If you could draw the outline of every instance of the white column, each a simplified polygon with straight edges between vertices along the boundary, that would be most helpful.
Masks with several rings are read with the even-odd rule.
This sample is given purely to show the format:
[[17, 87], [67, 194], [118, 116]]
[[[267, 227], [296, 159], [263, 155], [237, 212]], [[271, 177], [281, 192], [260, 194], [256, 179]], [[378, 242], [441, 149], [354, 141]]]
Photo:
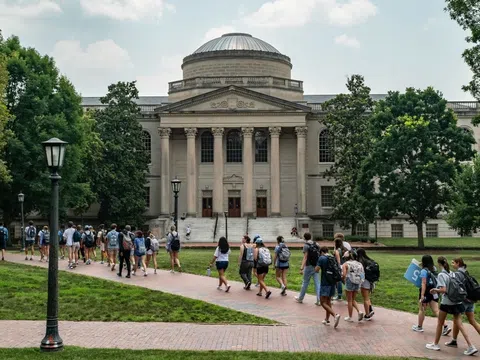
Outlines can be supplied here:
[[252, 216], [254, 212], [253, 203], [253, 147], [252, 149], [253, 141], [253, 136], [254, 128], [250, 127], [245, 127], [247, 128], [242, 128], [243, 138], [243, 162], [244, 194], [244, 216]]
[[171, 128], [163, 128], [159, 127], [158, 130], [159, 135], [161, 139], [161, 214], [166, 216], [170, 216], [170, 199], [172, 195], [171, 189], [170, 168], [170, 143], [169, 141], [171, 133]]
[[281, 192], [280, 185], [280, 153], [279, 139], [281, 132], [281, 127], [270, 127], [269, 130], [271, 138], [271, 150], [270, 161], [271, 167], [270, 171], [271, 181], [271, 216], [281, 216], [280, 205]]
[[184, 129], [187, 140], [187, 216], [196, 217], [197, 209], [197, 169], [196, 142], [197, 128], [186, 128]]
[[213, 213], [223, 213], [223, 181], [224, 175], [223, 144], [223, 140], [224, 128], [212, 128], [212, 132], [214, 137], [214, 174], [213, 197]]
[[296, 127], [295, 131], [297, 135], [297, 195], [298, 207], [299, 215], [304, 215], [307, 213], [306, 194], [306, 175], [305, 171], [306, 167], [306, 143], [307, 127]]

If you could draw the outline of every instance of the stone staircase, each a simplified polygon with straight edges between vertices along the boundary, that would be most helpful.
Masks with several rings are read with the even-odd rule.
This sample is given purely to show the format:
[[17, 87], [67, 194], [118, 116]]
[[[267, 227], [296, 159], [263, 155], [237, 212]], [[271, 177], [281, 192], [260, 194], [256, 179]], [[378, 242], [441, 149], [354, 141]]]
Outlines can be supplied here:
[[276, 238], [280, 235], [284, 237], [285, 241], [290, 242], [302, 242], [301, 238], [293, 237], [291, 235], [291, 229], [296, 226], [296, 219], [293, 217], [279, 217], [277, 218], [258, 218], [249, 220], [249, 224], [248, 235], [253, 239], [256, 234], [260, 235], [265, 242], [276, 242]]
[[[240, 243], [243, 237], [246, 233], [246, 224], [247, 220], [245, 216], [241, 218], [228, 218], [228, 241], [232, 243]], [[225, 221], [225, 217], [221, 220]]]
[[[179, 229], [178, 231], [182, 242], [192, 243], [201, 242], [213, 242], [213, 232], [215, 224], [215, 219], [209, 218], [187, 218], [184, 220], [179, 219], [178, 224]], [[189, 239], [187, 239], [186, 234], [186, 226], [190, 226], [191, 231], [191, 235]]]

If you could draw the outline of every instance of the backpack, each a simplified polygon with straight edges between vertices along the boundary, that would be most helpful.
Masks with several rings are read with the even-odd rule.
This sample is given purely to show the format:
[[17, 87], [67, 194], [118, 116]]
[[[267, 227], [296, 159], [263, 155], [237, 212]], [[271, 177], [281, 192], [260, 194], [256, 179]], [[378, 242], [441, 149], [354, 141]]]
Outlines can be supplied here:
[[248, 247], [250, 248], [245, 247], [245, 260], [251, 262], [255, 261], [254, 260], [254, 251], [253, 247]]
[[36, 235], [36, 231], [35, 227], [31, 226], [28, 228], [27, 235], [30, 239], [35, 239]]
[[327, 259], [327, 263], [325, 267], [322, 271], [325, 275], [325, 278], [329, 284], [334, 285], [340, 281], [341, 281], [342, 276], [341, 269], [338, 263], [334, 257], [330, 255], [326, 255]]
[[73, 235], [73, 242], [77, 242], [76, 243], [81, 241], [81, 235], [79, 231], [77, 230], [76, 229]]
[[318, 245], [319, 244], [314, 243], [312, 244], [306, 244], [308, 245], [307, 256], [307, 265], [313, 266], [317, 266], [318, 259], [320, 256], [320, 249]]
[[290, 258], [291, 254], [290, 250], [288, 248], [285, 244], [281, 243], [280, 248], [278, 254], [278, 258], [280, 262], [288, 262]]
[[267, 247], [263, 247], [259, 249], [258, 256], [258, 260], [257, 262], [260, 267], [269, 266], [272, 262], [272, 260], [270, 252]]
[[173, 235], [173, 233], [171, 233], [172, 237], [173, 237], [170, 244], [170, 249], [175, 252], [179, 251], [180, 249], [180, 241], [178, 233], [175, 234], [177, 235]]
[[123, 234], [123, 239], [122, 244], [124, 252], [125, 251], [131, 251], [134, 247], [133, 243], [131, 239], [131, 238], [128, 233], [127, 234]]
[[466, 272], [464, 274], [465, 277], [464, 282], [467, 293], [467, 299], [471, 301], [471, 302], [475, 302], [480, 300], [480, 286], [476, 279], [468, 274], [470, 273]]
[[437, 288], [437, 278], [436, 274], [432, 273], [431, 271], [427, 269], [427, 275], [428, 273], [427, 282], [427, 289], [428, 293], [431, 289]]
[[375, 283], [375, 282], [379, 281], [380, 276], [380, 272], [379, 265], [378, 263], [372, 260], [373, 261], [369, 261], [364, 269], [365, 271], [365, 279], [371, 283]]
[[146, 253], [145, 241], [142, 237], [142, 239], [138, 239], [137, 244], [138, 245], [137, 252], [140, 256], [144, 256]]
[[453, 273], [448, 275], [449, 277], [449, 281], [447, 285], [446, 294], [449, 300], [455, 303], [462, 303], [466, 300], [467, 296], [467, 291], [464, 282], [465, 278], [463, 275], [459, 275], [459, 273]]
[[43, 241], [47, 244], [48, 244], [50, 239], [50, 235], [49, 231], [42, 231], [43, 233]]
[[112, 231], [110, 236], [109, 237], [107, 233], [108, 245], [111, 247], [117, 247], [118, 245], [118, 233], [116, 231]]
[[85, 243], [87, 247], [91, 247], [93, 246], [95, 242], [94, 237], [92, 232], [88, 233], [90, 234], [85, 234]]
[[160, 247], [160, 245], [159, 241], [155, 238], [151, 238], [150, 241], [150, 249], [155, 252], [158, 252]]
[[359, 285], [362, 283], [365, 278], [364, 271], [363, 267], [361, 263], [357, 261], [351, 261], [349, 262], [348, 263], [348, 270], [347, 277], [352, 284], [356, 284]]

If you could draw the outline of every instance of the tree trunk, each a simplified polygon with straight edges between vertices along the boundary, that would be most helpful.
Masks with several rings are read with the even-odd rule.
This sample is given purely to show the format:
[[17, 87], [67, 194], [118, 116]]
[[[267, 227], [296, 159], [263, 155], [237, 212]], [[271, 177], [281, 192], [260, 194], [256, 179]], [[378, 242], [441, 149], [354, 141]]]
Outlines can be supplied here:
[[417, 225], [417, 230], [418, 244], [418, 248], [421, 249], [425, 248], [424, 242], [423, 231], [423, 222], [418, 221], [416, 225]]
[[356, 219], [352, 218], [351, 221], [351, 235], [353, 236], [357, 235], [357, 223], [358, 223]]

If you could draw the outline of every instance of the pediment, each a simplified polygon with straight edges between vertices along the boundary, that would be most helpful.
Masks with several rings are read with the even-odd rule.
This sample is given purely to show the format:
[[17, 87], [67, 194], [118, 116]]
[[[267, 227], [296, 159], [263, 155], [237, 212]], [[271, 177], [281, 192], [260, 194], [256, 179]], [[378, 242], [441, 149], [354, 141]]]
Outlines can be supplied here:
[[253, 112], [257, 111], [264, 112], [282, 112], [286, 111], [293, 112], [309, 112], [311, 108], [288, 101], [243, 88], [234, 86], [224, 88], [215, 90], [205, 94], [198, 95], [188, 99], [182, 100], [176, 103], [169, 104], [157, 110], [161, 113], [185, 113], [198, 112], [202, 113], [209, 112]]
[[224, 178], [223, 180], [224, 184], [243, 184], [243, 177], [242, 177], [238, 175], [234, 174], [233, 175], [225, 177]]

